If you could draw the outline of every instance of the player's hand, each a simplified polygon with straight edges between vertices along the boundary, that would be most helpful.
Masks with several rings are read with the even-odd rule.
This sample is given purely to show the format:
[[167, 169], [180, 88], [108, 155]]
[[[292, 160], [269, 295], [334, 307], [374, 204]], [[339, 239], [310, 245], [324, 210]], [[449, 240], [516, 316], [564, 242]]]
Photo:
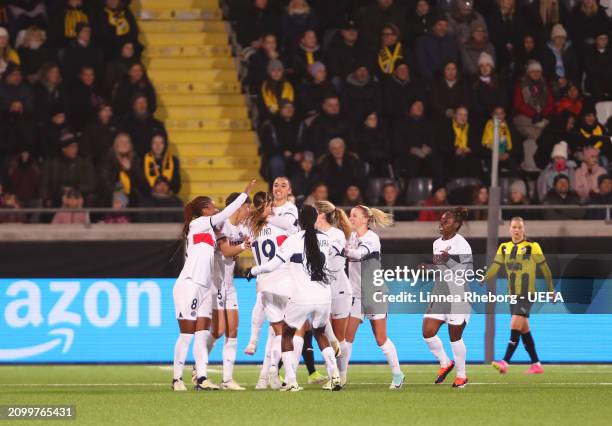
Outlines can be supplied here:
[[245, 193], [249, 194], [253, 189], [256, 183], [256, 180], [254, 179], [252, 179], [247, 185], [244, 191], [244, 193]]
[[245, 250], [251, 249], [252, 245], [252, 243], [250, 239], [248, 239], [243, 242]]

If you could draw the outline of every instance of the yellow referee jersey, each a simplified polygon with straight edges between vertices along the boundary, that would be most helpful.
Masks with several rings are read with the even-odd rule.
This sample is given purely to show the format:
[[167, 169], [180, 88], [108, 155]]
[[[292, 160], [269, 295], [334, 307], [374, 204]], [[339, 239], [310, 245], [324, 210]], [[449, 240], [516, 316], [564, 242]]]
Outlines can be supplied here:
[[510, 241], [500, 244], [493, 262], [482, 281], [488, 281], [496, 276], [501, 266], [505, 267], [508, 278], [509, 293], [517, 295], [525, 295], [536, 291], [537, 268], [538, 266], [541, 270], [547, 283], [548, 291], [552, 292], [554, 289], [552, 274], [539, 244], [528, 240], [524, 240], [517, 243]]

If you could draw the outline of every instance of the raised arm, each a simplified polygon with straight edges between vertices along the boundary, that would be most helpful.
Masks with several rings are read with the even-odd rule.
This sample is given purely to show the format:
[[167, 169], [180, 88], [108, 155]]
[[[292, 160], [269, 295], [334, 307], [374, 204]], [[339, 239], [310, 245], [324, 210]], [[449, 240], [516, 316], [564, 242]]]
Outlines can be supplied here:
[[274, 215], [270, 215], [267, 219], [268, 223], [269, 223], [282, 229], [288, 231], [293, 231], [297, 229], [296, 224], [296, 218], [291, 215], [285, 215], [280, 216]]
[[275, 270], [286, 262], [283, 259], [277, 255], [273, 259], [262, 265], [253, 267], [251, 270], [251, 275], [256, 276], [265, 273], [271, 272]]
[[241, 193], [232, 203], [227, 206], [220, 212], [214, 215], [210, 218], [212, 226], [214, 227], [222, 223], [230, 217], [243, 205], [247, 198], [247, 193]]

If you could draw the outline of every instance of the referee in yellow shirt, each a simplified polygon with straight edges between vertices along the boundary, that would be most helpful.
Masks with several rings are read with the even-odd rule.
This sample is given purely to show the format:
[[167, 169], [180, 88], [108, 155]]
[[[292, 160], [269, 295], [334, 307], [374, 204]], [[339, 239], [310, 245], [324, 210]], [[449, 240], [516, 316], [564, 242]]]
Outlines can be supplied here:
[[502, 374], [506, 373], [511, 359], [521, 338], [524, 346], [531, 359], [531, 365], [525, 374], [542, 374], [544, 371], [538, 358], [533, 337], [530, 332], [529, 315], [532, 304], [529, 300], [528, 295], [536, 292], [537, 267], [541, 270], [547, 283], [548, 291], [552, 293], [554, 289], [552, 275], [539, 243], [526, 240], [524, 220], [520, 217], [511, 218], [510, 227], [511, 241], [500, 244], [493, 263], [482, 280], [487, 282], [496, 277], [500, 268], [504, 266], [508, 276], [509, 293], [518, 296], [517, 303], [510, 305], [511, 311], [511, 334], [503, 361], [493, 361], [492, 365]]

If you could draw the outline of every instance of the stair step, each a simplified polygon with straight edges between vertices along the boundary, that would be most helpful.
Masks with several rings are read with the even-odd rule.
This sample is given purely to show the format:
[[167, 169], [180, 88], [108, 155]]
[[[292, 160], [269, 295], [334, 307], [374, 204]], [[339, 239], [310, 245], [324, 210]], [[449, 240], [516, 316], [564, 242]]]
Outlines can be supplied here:
[[221, 21], [187, 21], [165, 20], [158, 20], [156, 21], [141, 21], [139, 24], [139, 28], [142, 33], [219, 33], [226, 34], [225, 22]]
[[206, 46], [147, 46], [143, 54], [143, 58], [164, 57], [199, 57], [214, 58], [231, 57], [231, 50], [229, 46], [212, 46], [208, 45]]
[[204, 70], [190, 71], [189, 69], [181, 70], [172, 70], [154, 69], [148, 71], [149, 78], [155, 82], [188, 82], [192, 83], [205, 82], [237, 82], [237, 75], [234, 71], [220, 70]]
[[189, 94], [167, 94], [169, 93], [158, 96], [158, 103], [162, 106], [166, 107], [183, 106], [242, 106], [246, 108], [244, 96], [240, 94], [219, 96], [221, 95]]
[[223, 33], [157, 33], [142, 33], [139, 38], [144, 45], [157, 46], [171, 46], [175, 45], [188, 46], [194, 46], [211, 45], [227, 47], [228, 41], [227, 34]]
[[190, 130], [213, 131], [220, 131], [251, 130], [251, 122], [247, 119], [223, 119], [211, 120], [199, 119], [201, 120], [193, 119], [168, 119], [165, 123], [167, 129], [170, 132], [174, 130]]
[[159, 9], [167, 8], [168, 4], [171, 3], [174, 7], [181, 8], [207, 8], [214, 9], [219, 7], [219, 0], [137, 0], [133, 2], [133, 6], [135, 7]]
[[217, 21], [222, 20], [222, 12], [220, 9], [206, 8], [205, 9], [199, 8], [152, 8], [146, 7], [148, 8], [134, 9], [136, 19], [144, 21], [157, 20], [169, 20], [190, 21], [194, 20]]
[[232, 168], [233, 169], [192, 170], [182, 172], [182, 179], [194, 183], [198, 182], [219, 181], [239, 181], [241, 180], [246, 181], [254, 177], [254, 169], [238, 168]]
[[182, 69], [199, 70], [203, 69], [230, 70], [236, 73], [236, 64], [234, 58], [228, 56], [226, 57], [182, 57], [156, 57], [144, 58], [143, 61], [148, 70], [159, 69], [159, 70], [170, 69]]
[[239, 94], [241, 90], [240, 83], [220, 82], [210, 82], [188, 83], [161, 81], [155, 81], [154, 83], [157, 93], [162, 95], [167, 93], [172, 94]]
[[256, 134], [252, 131], [209, 131], [205, 132], [199, 131], [191, 131], [169, 130], [171, 142], [177, 145], [188, 144], [214, 144], [224, 146], [238, 144], [252, 144], [256, 147]]
[[260, 158], [257, 156], [233, 157], [220, 157], [196, 155], [186, 155], [181, 158], [181, 166], [187, 170], [192, 169], [216, 169], [239, 168], [243, 168], [258, 169], [260, 165]]
[[[243, 180], [245, 181], [234, 181], [236, 180], [226, 181], [194, 182], [186, 181], [185, 185], [193, 196], [198, 195], [204, 195], [220, 198], [215, 200], [218, 204], [223, 205], [225, 199], [230, 193], [243, 191], [248, 179]], [[268, 184], [262, 180], [258, 180], [252, 194], [258, 191], [267, 191], [268, 187]], [[254, 179], [258, 177], [257, 175], [253, 175]]]
[[[198, 187], [195, 188], [196, 190], [192, 191], [189, 183], [185, 183], [182, 188], [189, 188], [189, 192], [181, 190], [180, 198], [185, 202], [188, 202], [198, 195], [205, 195], [211, 197], [217, 206], [225, 206], [225, 200], [230, 193], [244, 190], [244, 185], [242, 188], [238, 187], [235, 187], [229, 191], [227, 191], [225, 186], [218, 190], [214, 188], [207, 190], [202, 190]], [[257, 185], [253, 192], [264, 191], [268, 191], [268, 186], [266, 182], [261, 186]], [[250, 249], [247, 253], [251, 253]], [[197, 190], [199, 189], [200, 189], [199, 193]]]
[[246, 106], [167, 106], [169, 107], [159, 108], [156, 112], [156, 117], [161, 120], [164, 121], [168, 119], [175, 119], [179, 120], [184, 119], [202, 119], [206, 120], [213, 119], [247, 119], [248, 117]]
[[173, 146], [178, 153], [179, 157], [188, 156], [204, 155], [209, 156], [227, 156], [231, 155], [240, 156], [254, 156], [258, 155], [257, 145], [252, 142], [240, 144], [227, 144], [205, 143], [188, 144], [175, 142]]

